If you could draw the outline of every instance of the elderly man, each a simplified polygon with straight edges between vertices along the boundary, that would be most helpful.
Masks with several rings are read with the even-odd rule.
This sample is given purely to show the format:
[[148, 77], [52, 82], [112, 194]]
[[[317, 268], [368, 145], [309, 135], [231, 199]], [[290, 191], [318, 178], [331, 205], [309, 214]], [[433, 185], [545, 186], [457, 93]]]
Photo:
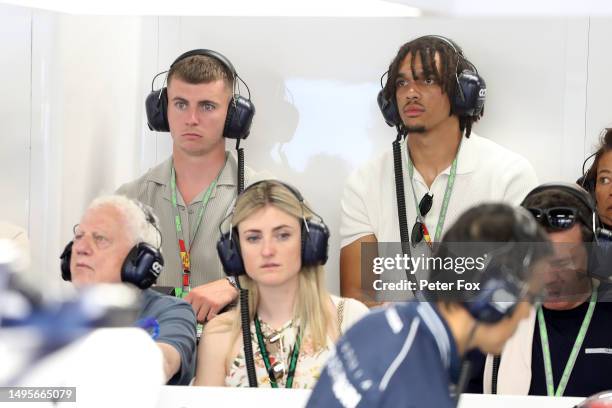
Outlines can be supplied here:
[[142, 289], [142, 304], [138, 319], [152, 329], [152, 335], [163, 356], [165, 378], [169, 385], [187, 385], [194, 376], [196, 343], [196, 320], [192, 309], [188, 303], [176, 298], [162, 295], [148, 288], [155, 281], [163, 266], [163, 259], [160, 252], [160, 236], [155, 215], [149, 209], [134, 201], [123, 196], [108, 196], [96, 199], [90, 205], [74, 229], [74, 238], [66, 247], [62, 256], [62, 277], [66, 280], [70, 280], [78, 287], [100, 283], [117, 283], [124, 282], [133, 284]]
[[593, 243], [596, 227], [594, 221], [595, 205], [590, 195], [582, 188], [571, 184], [547, 184], [538, 187], [528, 194], [522, 205], [530, 211], [540, 224], [546, 228], [549, 237], [555, 246], [555, 253], [545, 277], [547, 295], [541, 306], [524, 321], [502, 351], [501, 358], [488, 357], [485, 372], [484, 391], [502, 394], [564, 396], [586, 396], [612, 388], [612, 380], [609, 375], [612, 370], [611, 346], [612, 342], [612, 333], [609, 329], [612, 316], [612, 303], [598, 300], [602, 294], [596, 283], [587, 273], [589, 252], [588, 247]]

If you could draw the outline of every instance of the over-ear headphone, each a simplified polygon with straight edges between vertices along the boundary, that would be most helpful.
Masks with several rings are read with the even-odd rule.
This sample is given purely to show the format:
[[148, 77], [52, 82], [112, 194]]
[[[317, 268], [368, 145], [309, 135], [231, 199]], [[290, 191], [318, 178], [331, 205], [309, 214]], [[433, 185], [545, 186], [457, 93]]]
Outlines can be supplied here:
[[[407, 45], [425, 38], [435, 38], [440, 40], [446, 44], [457, 56], [457, 65], [455, 71], [457, 86], [452, 101], [451, 99], [452, 112], [459, 117], [476, 117], [480, 116], [484, 107], [486, 96], [486, 84], [484, 80], [478, 73], [474, 65], [468, 60], [462, 54], [451, 40], [445, 37], [437, 35], [426, 35], [413, 40], [406, 44]], [[382, 79], [388, 72], [388, 71], [381, 77], [381, 84], [382, 88], [377, 97], [377, 102], [386, 123], [390, 126], [403, 126], [397, 105], [395, 95], [391, 95], [389, 99], [384, 95], [384, 86], [382, 83]], [[457, 71], [460, 59], [466, 62], [470, 69], [465, 69], [459, 73]]]
[[[131, 248], [123, 263], [121, 270], [121, 278], [122, 282], [130, 283], [135, 285], [141, 289], [146, 289], [155, 283], [163, 269], [164, 260], [159, 248], [156, 248], [149, 244], [141, 241]], [[61, 262], [61, 275], [64, 281], [71, 281], [71, 275], [70, 266], [73, 243], [71, 240], [66, 246], [60, 256]], [[161, 248], [161, 233], [150, 208], [134, 200], [143, 211], [146, 219], [159, 233]]]
[[[301, 241], [302, 245], [301, 254], [302, 267], [321, 265], [325, 264], [328, 258], [328, 250], [329, 230], [321, 217], [315, 214], [319, 218], [318, 222], [311, 218], [306, 219], [303, 215], [301, 222]], [[246, 273], [241, 255], [237, 228], [230, 225], [229, 231], [221, 234], [220, 238], [217, 244], [217, 250], [225, 272], [228, 276], [238, 276]], [[283, 182], [275, 180], [263, 180], [253, 184], [246, 188], [236, 200], [237, 203], [241, 196], [251, 189], [264, 183], [276, 184], [282, 186], [291, 192], [301, 204], [303, 213], [306, 206], [304, 199], [299, 191], [292, 186]], [[229, 217], [233, 216], [233, 210]]]
[[584, 161], [582, 167], [582, 176], [577, 179], [575, 183], [582, 187], [594, 197], [595, 193], [596, 183], [596, 175], [597, 171], [595, 161], [585, 173], [585, 168], [588, 161], [589, 160], [597, 155], [598, 152], [595, 152], [587, 157]]
[[[477, 276], [481, 286], [479, 290], [475, 291], [473, 296], [463, 303], [468, 312], [479, 322], [493, 324], [512, 314], [517, 305], [525, 295], [526, 282], [518, 276], [523, 276], [530, 266], [533, 255], [533, 243], [540, 241], [537, 222], [523, 207], [513, 208], [513, 240], [487, 256], [487, 261], [483, 269]], [[500, 255], [504, 255], [506, 259], [513, 258], [509, 254], [517, 251], [516, 244], [523, 246], [526, 251], [521, 264], [522, 272], [518, 273], [499, 261]]]
[[[255, 113], [255, 108], [250, 99], [250, 91], [248, 99], [241, 96], [237, 91], [238, 87], [237, 80], [240, 80], [246, 87], [246, 84], [238, 75], [230, 61], [224, 56], [216, 51], [205, 49], [196, 49], [184, 53], [175, 60], [170, 67], [171, 68], [180, 61], [189, 57], [196, 55], [207, 56], [216, 59], [228, 69], [232, 76], [231, 80], [233, 85], [233, 96], [229, 104], [223, 133], [223, 137], [235, 139], [246, 139], [250, 133], [250, 129], [253, 117]], [[153, 78], [152, 85], [152, 90], [149, 94], [146, 99], [145, 105], [149, 129], [161, 132], [170, 132], [167, 114], [168, 108], [168, 102], [167, 87], [165, 86], [158, 90], [154, 89], [154, 81], [159, 76], [169, 71], [165, 71], [158, 74]]]
[[589, 210], [590, 216], [589, 225], [585, 225], [592, 233], [592, 240], [596, 241], [598, 232], [600, 229], [600, 224], [596, 205], [593, 196], [586, 190], [577, 184], [561, 182], [554, 183], [545, 183], [535, 188], [529, 192], [521, 204], [521, 206], [524, 206], [527, 199], [539, 193], [550, 190], [556, 190], [565, 192], [578, 200]]

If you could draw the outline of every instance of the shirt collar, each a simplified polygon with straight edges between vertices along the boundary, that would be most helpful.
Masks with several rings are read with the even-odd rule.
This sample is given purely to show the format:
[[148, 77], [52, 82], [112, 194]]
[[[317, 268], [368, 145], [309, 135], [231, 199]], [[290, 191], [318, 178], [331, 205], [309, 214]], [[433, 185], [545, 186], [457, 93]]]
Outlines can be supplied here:
[[[173, 163], [173, 159], [171, 155], [169, 158], [151, 170], [148, 175], [147, 180], [162, 185], [170, 185], [171, 171]], [[226, 161], [216, 185], [227, 185], [234, 186], [236, 185], [237, 165], [237, 161], [231, 152], [226, 151]]]
[[[474, 139], [479, 137], [472, 132], [469, 138], [462, 136], [461, 146], [459, 150], [457, 169], [457, 174], [467, 174], [475, 171], [477, 165]], [[407, 145], [408, 136], [402, 142], [402, 153], [403, 155], [402, 160], [407, 167], [406, 159]], [[448, 166], [444, 171], [443, 169], [442, 174], [450, 175], [450, 170], [451, 166]], [[415, 176], [419, 172], [415, 171]]]
[[[171, 190], [170, 186], [171, 172], [173, 164], [173, 159], [172, 156], [150, 171], [148, 175], [147, 180], [158, 184], [165, 187], [163, 197], [169, 201], [171, 201]], [[211, 198], [215, 197], [217, 191], [217, 187], [221, 185], [228, 186], [236, 186], [237, 182], [237, 161], [231, 153], [226, 151], [226, 161], [217, 181], [217, 185], [213, 190], [211, 194]], [[194, 199], [194, 203], [202, 200], [204, 194], [204, 190]], [[179, 204], [184, 205], [182, 199], [179, 194], [178, 200]]]

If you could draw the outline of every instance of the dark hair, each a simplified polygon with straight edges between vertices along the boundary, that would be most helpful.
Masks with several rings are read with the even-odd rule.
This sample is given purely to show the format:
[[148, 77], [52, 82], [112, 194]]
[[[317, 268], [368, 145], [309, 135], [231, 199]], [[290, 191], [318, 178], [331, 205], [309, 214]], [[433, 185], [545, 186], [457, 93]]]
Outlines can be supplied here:
[[233, 75], [229, 68], [215, 58], [207, 55], [193, 55], [177, 62], [169, 69], [167, 80], [167, 85], [169, 85], [172, 79], [176, 77], [190, 84], [209, 83], [218, 80], [223, 80], [228, 88], [232, 90], [233, 84]]
[[[387, 81], [383, 89], [383, 95], [388, 100], [396, 99], [396, 82], [400, 66], [408, 54], [421, 57], [425, 77], [434, 77], [440, 85], [444, 94], [446, 94], [451, 102], [451, 110], [450, 115], [454, 115], [454, 107], [452, 103], [457, 92], [457, 75], [466, 69], [474, 70], [474, 66], [464, 57], [462, 49], [454, 42], [448, 39], [455, 47], [456, 51], [444, 40], [435, 36], [423, 36], [402, 45], [389, 67]], [[459, 117], [460, 130], [469, 138], [473, 123], [479, 120], [483, 113], [484, 108], [479, 116], [463, 116]], [[416, 78], [415, 65], [415, 58], [411, 59], [411, 65], [412, 74]], [[435, 57], [437, 53], [439, 57], [440, 67], [436, 66]]]
[[612, 128], [605, 128], [601, 137], [596, 151], [594, 155], [594, 159], [593, 163], [584, 176], [584, 180], [582, 184], [589, 192], [594, 193], [596, 185], [597, 178], [597, 174], [599, 163], [603, 155], [608, 152], [612, 150]]
[[[525, 209], [513, 208], [506, 204], [493, 204], [489, 203], [473, 207], [464, 212], [445, 234], [434, 254], [435, 259], [452, 260], [482, 257], [482, 261], [486, 266], [482, 269], [476, 267], [459, 274], [452, 268], [434, 266], [430, 280], [456, 284], [459, 278], [468, 282], [483, 282], [493, 277], [521, 283], [527, 282], [531, 276], [529, 268], [525, 266], [526, 259], [531, 264], [552, 252], [550, 243], [544, 230], [538, 226]], [[469, 301], [475, 294], [468, 290], [458, 290], [455, 285], [454, 290], [446, 292], [440, 291], [428, 294], [431, 301], [440, 301], [446, 304]]]
[[[593, 238], [592, 223], [592, 210], [579, 199], [566, 191], [552, 187], [552, 188], [541, 191], [532, 195], [527, 196], [521, 206], [527, 208], [534, 208], [547, 209], [553, 207], [569, 207], [577, 210], [583, 242], [591, 242]], [[554, 232], [559, 231], [546, 226], [547, 232]]]

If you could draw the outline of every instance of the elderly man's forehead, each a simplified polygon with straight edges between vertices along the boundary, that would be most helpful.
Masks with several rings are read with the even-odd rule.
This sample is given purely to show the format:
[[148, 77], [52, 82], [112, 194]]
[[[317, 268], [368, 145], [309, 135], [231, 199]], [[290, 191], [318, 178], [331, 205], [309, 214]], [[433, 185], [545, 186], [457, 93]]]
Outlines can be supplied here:
[[88, 208], [81, 219], [80, 226], [89, 225], [101, 226], [106, 229], [117, 228], [122, 230], [127, 221], [122, 211], [112, 204], [103, 204]]

